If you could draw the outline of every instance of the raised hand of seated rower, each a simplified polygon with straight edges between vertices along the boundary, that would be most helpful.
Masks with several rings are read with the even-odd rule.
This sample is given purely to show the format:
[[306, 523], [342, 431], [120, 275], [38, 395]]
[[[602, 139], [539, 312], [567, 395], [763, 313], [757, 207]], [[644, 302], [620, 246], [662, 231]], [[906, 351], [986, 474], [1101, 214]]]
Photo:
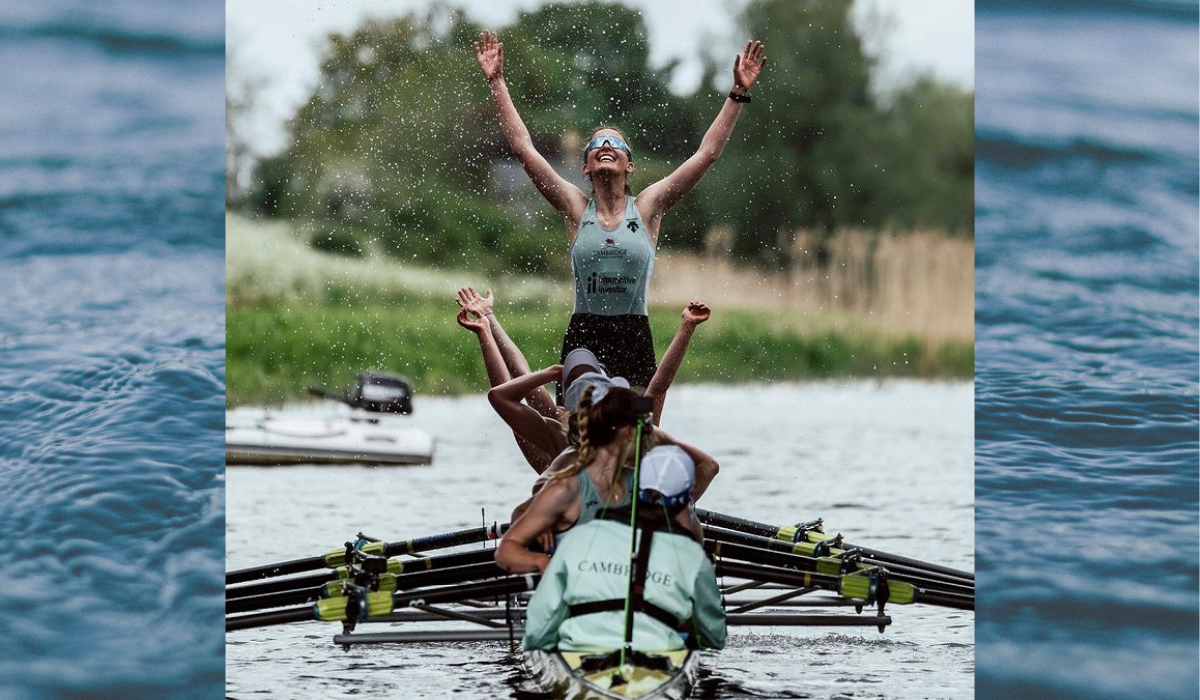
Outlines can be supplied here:
[[483, 316], [466, 308], [462, 308], [456, 316], [456, 320], [460, 326], [479, 335], [490, 332], [490, 326]]
[[692, 300], [684, 309], [682, 313], [682, 319], [684, 323], [693, 326], [698, 325], [706, 321], [710, 318], [711, 312], [710, 308], [704, 303]]
[[481, 295], [471, 287], [464, 287], [459, 290], [456, 301], [461, 308], [474, 312], [481, 317], [485, 317], [493, 312], [493, 307], [494, 303], [492, 291], [489, 289], [485, 297]]

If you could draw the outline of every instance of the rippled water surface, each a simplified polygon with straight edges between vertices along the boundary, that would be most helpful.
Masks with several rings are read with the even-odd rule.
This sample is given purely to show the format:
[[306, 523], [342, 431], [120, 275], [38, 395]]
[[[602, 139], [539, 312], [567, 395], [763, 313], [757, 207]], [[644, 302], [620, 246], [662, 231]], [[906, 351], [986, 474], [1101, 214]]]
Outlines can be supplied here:
[[[847, 540], [964, 569], [974, 569], [974, 487], [972, 463], [972, 387], [967, 383], [855, 383], [724, 387], [688, 385], [671, 390], [663, 426], [684, 439], [694, 440], [720, 460], [722, 471], [701, 506], [779, 525], [823, 516], [829, 531], [845, 533]], [[454, 399], [418, 397], [412, 422], [430, 431], [438, 442], [433, 466], [377, 469], [348, 467], [228, 468], [228, 568], [233, 569], [325, 553], [361, 531], [392, 541], [502, 521], [510, 508], [525, 498], [535, 476], [519, 455], [511, 436], [480, 395]], [[744, 628], [731, 630], [729, 648], [708, 658], [697, 697], [742, 698], [970, 698], [974, 681], [974, 613], [925, 607], [891, 606], [894, 623], [882, 636], [873, 628]], [[315, 622], [229, 633], [227, 696], [234, 698], [402, 697], [407, 698], [542, 698], [530, 691], [506, 643], [363, 646], [344, 652], [330, 642], [341, 626]]]
[[223, 90], [223, 15], [214, 3], [185, 1], [148, 9], [143, 2], [50, 1], [6, 4], [0, 12], [0, 65], [4, 65], [5, 94], [0, 114], [0, 406], [0, 698], [208, 698], [219, 694], [225, 664], [219, 624], [224, 518], [221, 443], [224, 384], [224, 352], [221, 94]]
[[1198, 135], [1197, 4], [1144, 2], [1063, 3], [983, 3], [977, 13], [977, 130], [976, 407], [979, 585], [979, 698], [1197, 698], [1198, 617], [1197, 441]]

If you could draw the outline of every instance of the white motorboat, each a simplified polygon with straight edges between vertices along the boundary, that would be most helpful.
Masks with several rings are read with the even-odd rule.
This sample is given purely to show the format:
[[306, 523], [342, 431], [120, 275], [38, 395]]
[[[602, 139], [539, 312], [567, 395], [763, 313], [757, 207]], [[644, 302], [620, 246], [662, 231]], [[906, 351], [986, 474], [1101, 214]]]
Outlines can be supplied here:
[[326, 411], [239, 409], [227, 412], [226, 427], [226, 464], [267, 466], [303, 464], [421, 465], [432, 462], [433, 439], [427, 432], [410, 425], [404, 415], [412, 412], [411, 386], [404, 378], [377, 372], [364, 372], [359, 375], [356, 391], [350, 396], [332, 395], [318, 389], [309, 389], [316, 394], [345, 405], [338, 410]]

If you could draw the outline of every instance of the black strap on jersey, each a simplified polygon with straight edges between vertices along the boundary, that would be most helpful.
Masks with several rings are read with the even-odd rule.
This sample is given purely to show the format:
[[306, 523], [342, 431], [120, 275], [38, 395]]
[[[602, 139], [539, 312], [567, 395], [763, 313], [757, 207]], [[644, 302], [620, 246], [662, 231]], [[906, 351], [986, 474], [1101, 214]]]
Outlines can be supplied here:
[[[687, 632], [690, 628], [687, 620], [681, 620], [668, 611], [646, 600], [642, 599], [634, 605], [634, 611], [642, 613], [660, 622], [676, 632]], [[603, 612], [624, 611], [625, 601], [622, 597], [576, 604], [568, 607], [567, 618]]]
[[[690, 534], [680, 528], [673, 518], [665, 514], [661, 510], [643, 506], [637, 512], [638, 527], [653, 532], [662, 532], [690, 537]], [[594, 519], [617, 522], [628, 526], [632, 517], [630, 506], [609, 508], [596, 514]]]
[[[634, 571], [635, 578], [630, 608], [634, 612], [640, 612], [665, 625], [670, 629], [685, 636], [690, 647], [698, 641], [692, 631], [691, 619], [679, 619], [668, 611], [645, 599], [644, 594], [652, 540], [655, 531], [692, 539], [690, 534], [678, 526], [670, 515], [657, 508], [644, 508], [637, 511], [637, 526], [642, 529]], [[625, 598], [615, 598], [606, 600], [569, 605], [567, 617], [572, 617], [601, 612], [625, 611]], [[597, 514], [596, 518], [620, 523], [628, 526], [632, 517], [631, 507], [609, 508]]]

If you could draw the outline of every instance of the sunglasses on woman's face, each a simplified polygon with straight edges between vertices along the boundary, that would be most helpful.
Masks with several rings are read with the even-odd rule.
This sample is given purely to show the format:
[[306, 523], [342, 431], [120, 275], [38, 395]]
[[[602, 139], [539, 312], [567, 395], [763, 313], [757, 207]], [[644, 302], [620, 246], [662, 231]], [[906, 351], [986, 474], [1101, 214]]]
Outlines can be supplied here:
[[607, 143], [611, 148], [624, 151], [632, 160], [632, 152], [630, 148], [620, 137], [612, 135], [604, 135], [593, 138], [585, 147], [584, 152], [585, 158], [591, 150], [602, 148]]

